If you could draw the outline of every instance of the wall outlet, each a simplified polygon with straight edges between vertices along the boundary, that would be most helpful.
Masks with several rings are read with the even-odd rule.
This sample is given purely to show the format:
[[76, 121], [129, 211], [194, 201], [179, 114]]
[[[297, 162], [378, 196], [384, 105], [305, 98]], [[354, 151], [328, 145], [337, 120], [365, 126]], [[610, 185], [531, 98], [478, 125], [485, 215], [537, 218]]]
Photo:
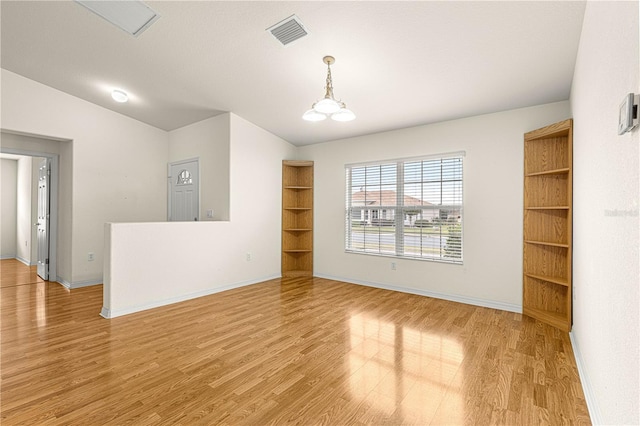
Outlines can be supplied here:
[[89, 252], [87, 257], [88, 261], [93, 261], [95, 260], [95, 256], [93, 252]]
[[246, 255], [246, 261], [251, 261], [252, 259], [252, 254], [249, 252], [247, 252]]
[[391, 262], [391, 270], [396, 270], [396, 262]]
[[213, 210], [209, 209], [211, 210], [207, 210], [206, 213], [207, 218], [213, 218]]

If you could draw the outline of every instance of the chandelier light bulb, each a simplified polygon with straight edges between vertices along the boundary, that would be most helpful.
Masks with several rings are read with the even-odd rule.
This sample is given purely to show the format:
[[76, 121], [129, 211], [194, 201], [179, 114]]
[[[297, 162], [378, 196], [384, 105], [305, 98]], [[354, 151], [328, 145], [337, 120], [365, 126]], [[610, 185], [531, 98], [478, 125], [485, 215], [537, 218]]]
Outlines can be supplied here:
[[354, 120], [356, 117], [354, 113], [350, 110], [345, 107], [342, 107], [339, 111], [331, 115], [331, 117], [334, 121], [345, 122]]
[[313, 109], [310, 109], [303, 114], [302, 118], [307, 121], [314, 122], [325, 120], [327, 117], [326, 115], [318, 112]]
[[324, 98], [317, 102], [316, 102], [313, 108], [317, 112], [325, 114], [332, 114], [340, 110], [340, 105], [333, 99], [328, 98]]

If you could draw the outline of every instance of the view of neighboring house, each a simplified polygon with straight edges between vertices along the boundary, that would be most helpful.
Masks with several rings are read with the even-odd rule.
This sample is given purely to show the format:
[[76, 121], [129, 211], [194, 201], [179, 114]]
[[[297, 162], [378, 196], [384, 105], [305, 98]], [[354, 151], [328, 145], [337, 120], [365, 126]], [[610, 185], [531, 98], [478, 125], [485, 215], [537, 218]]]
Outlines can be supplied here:
[[[373, 191], [361, 190], [351, 195], [351, 200], [352, 206], [357, 207], [361, 206], [359, 218], [360, 225], [377, 226], [390, 226], [395, 223], [396, 209], [403, 207], [404, 216], [403, 220], [405, 225], [410, 226], [425, 226], [425, 224], [434, 222], [434, 220], [447, 221], [460, 221], [460, 210], [440, 208], [435, 204], [413, 197], [406, 195], [403, 196], [402, 205], [399, 205], [397, 192], [393, 190], [381, 190]], [[352, 215], [354, 222], [358, 220], [358, 214], [354, 211]], [[408, 209], [405, 207], [415, 207], [417, 208]]]

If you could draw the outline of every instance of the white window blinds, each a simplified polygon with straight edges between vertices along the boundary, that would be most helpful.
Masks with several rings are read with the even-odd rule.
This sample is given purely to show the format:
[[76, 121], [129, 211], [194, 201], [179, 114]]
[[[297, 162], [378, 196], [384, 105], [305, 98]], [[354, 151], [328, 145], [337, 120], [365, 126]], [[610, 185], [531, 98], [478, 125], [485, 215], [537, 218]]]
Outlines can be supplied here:
[[346, 209], [345, 238], [347, 251], [371, 254], [386, 255], [458, 263], [462, 263], [463, 183], [463, 152], [436, 158], [419, 158], [382, 162], [375, 164], [347, 165], [346, 170]]

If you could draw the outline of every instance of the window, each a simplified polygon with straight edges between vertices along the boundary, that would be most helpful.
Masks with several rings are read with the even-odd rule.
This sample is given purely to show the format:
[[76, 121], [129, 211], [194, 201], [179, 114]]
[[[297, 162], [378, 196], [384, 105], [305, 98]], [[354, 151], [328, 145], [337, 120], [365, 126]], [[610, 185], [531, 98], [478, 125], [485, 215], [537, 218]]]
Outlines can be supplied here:
[[424, 158], [416, 158], [346, 166], [346, 251], [360, 253], [395, 256], [455, 263], [462, 263], [463, 183], [463, 152], [444, 156]]
[[177, 181], [176, 185], [191, 185], [193, 182], [191, 175], [191, 174], [188, 170], [184, 169], [179, 172]]

